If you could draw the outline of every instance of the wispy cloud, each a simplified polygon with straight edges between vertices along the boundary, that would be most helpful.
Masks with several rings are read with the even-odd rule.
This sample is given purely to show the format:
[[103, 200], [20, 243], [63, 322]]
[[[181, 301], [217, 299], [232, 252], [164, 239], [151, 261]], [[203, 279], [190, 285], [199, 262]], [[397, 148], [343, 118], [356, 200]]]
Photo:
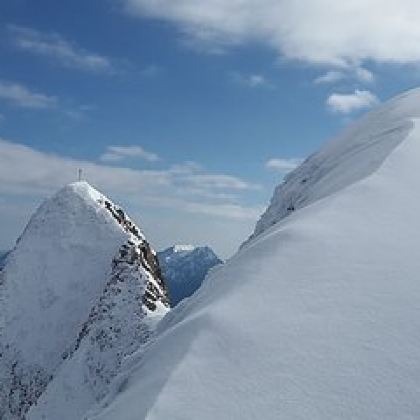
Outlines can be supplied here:
[[338, 1], [312, 0], [308, 2], [301, 2], [293, 0], [238, 0], [234, 1], [206, 0], [185, 0], [181, 1], [167, 0], [124, 0], [125, 10], [132, 15], [162, 19], [169, 21], [177, 25], [184, 37], [192, 43], [198, 43], [213, 50], [251, 42], [263, 43], [286, 59], [336, 66], [352, 66], [356, 63], [372, 60], [378, 62], [399, 63], [403, 64], [420, 62], [420, 27], [417, 20], [420, 15], [420, 3], [415, 0], [390, 0], [386, 2], [379, 0], [359, 0], [350, 2]]
[[365, 68], [361, 67], [357, 67], [355, 70], [355, 75], [357, 80], [361, 82], [367, 83], [371, 83], [374, 81], [375, 77], [373, 73], [369, 70]]
[[358, 66], [358, 67], [339, 70], [334, 70], [328, 71], [314, 79], [314, 84], [332, 84], [343, 81], [348, 79], [357, 81], [365, 84], [369, 84], [373, 82], [375, 78], [374, 74], [369, 70], [363, 67]]
[[355, 90], [354, 93], [347, 94], [335, 93], [331, 94], [326, 101], [327, 108], [331, 111], [335, 113], [348, 114], [352, 112], [372, 107], [378, 103], [379, 103], [379, 99], [375, 95], [369, 91], [365, 90]]
[[268, 80], [265, 75], [255, 73], [253, 74], [246, 74], [238, 72], [231, 72], [230, 75], [233, 81], [243, 86], [251, 88], [262, 88], [260, 87], [271, 88], [275, 86]]
[[56, 106], [58, 101], [56, 97], [37, 92], [32, 91], [20, 84], [13, 82], [0, 81], [0, 100], [6, 101], [13, 105], [24, 108], [41, 109], [51, 108]]
[[282, 173], [286, 173], [289, 172], [294, 169], [298, 166], [303, 162], [303, 159], [299, 158], [273, 158], [268, 160], [265, 164], [266, 169], [271, 170]]
[[129, 145], [127, 146], [108, 146], [103, 154], [98, 158], [104, 162], [120, 162], [128, 158], [135, 158], [144, 160], [150, 162], [156, 162], [160, 160], [160, 158], [157, 154], [147, 151], [143, 147], [136, 145]]
[[63, 66], [87, 71], [100, 72], [114, 72], [115, 69], [109, 57], [88, 51], [67, 40], [59, 34], [55, 33], [44, 33], [34, 29], [15, 25], [9, 25], [8, 30], [16, 47], [20, 49], [36, 55], [44, 56], [53, 60]]
[[224, 174], [217, 174], [203, 173], [200, 171], [193, 171], [193, 175], [188, 179], [188, 183], [197, 190], [200, 188], [206, 190], [221, 190], [234, 191], [257, 190], [261, 188], [258, 184], [254, 184], [244, 180], [237, 177], [232, 176]]
[[63, 109], [62, 111], [64, 115], [75, 121], [81, 121], [89, 117], [89, 112], [90, 112], [95, 109], [95, 106], [91, 105], [77, 105], [70, 108]]
[[335, 83], [344, 79], [345, 79], [346, 75], [343, 71], [339, 71], [331, 70], [321, 75], [314, 79], [314, 84], [326, 84]]
[[[24, 145], [0, 139], [0, 194], [42, 195], [53, 191], [74, 180], [77, 174], [78, 168], [82, 168], [86, 177], [92, 184], [112, 193], [123, 194], [140, 201], [144, 205], [161, 208], [173, 208], [181, 212], [204, 214], [220, 217], [246, 220], [255, 219], [261, 212], [261, 206], [249, 206], [242, 204], [241, 193], [258, 189], [258, 185], [227, 174], [209, 173], [196, 164], [188, 163], [170, 167], [163, 170], [138, 170], [121, 167], [110, 166], [44, 153]], [[16, 167], [23, 167], [26, 171], [16, 171]]]

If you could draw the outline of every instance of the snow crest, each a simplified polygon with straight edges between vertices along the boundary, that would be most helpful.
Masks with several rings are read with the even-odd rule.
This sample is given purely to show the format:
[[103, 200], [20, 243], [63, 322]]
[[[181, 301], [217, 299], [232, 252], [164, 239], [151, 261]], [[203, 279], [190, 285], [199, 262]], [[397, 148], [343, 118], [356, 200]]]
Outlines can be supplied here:
[[256, 237], [273, 225], [295, 211], [343, 189], [368, 176], [377, 170], [388, 156], [407, 136], [413, 127], [412, 119], [420, 116], [419, 98], [420, 88], [399, 96], [373, 111], [351, 126], [338, 137], [329, 143], [318, 152], [306, 159], [304, 163], [286, 177], [285, 181], [277, 187], [272, 198], [269, 206], [258, 222], [250, 239]]

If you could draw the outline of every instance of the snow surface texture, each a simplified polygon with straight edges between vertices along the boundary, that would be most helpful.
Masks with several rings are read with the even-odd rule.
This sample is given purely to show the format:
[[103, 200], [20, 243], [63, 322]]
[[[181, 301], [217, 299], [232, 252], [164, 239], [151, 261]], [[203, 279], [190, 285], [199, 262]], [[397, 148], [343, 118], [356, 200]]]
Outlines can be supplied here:
[[[151, 323], [158, 313], [161, 318], [167, 310], [166, 288], [160, 277], [157, 260], [141, 232], [122, 211], [109, 200], [84, 182], [69, 185], [43, 204], [34, 215], [8, 258], [0, 277], [0, 416], [2, 420], [21, 419], [42, 395], [42, 404], [26, 418], [77, 419], [81, 411], [103, 396], [123, 357], [144, 343], [152, 331]], [[61, 381], [62, 371], [71, 371], [69, 382]], [[71, 385], [83, 383], [83, 389], [74, 390]], [[60, 411], [53, 411], [57, 406], [57, 398], [61, 404]], [[75, 404], [73, 400], [80, 395], [84, 397]], [[55, 394], [54, 389], [60, 389], [60, 395]], [[76, 415], [71, 411], [78, 408]]]
[[[340, 419], [391, 420], [420, 418], [420, 244], [419, 216], [420, 212], [420, 122], [414, 118], [420, 115], [420, 90], [415, 90], [397, 98], [365, 117], [344, 135], [305, 162], [275, 193], [270, 209], [259, 223], [256, 236], [230, 260], [213, 270], [193, 297], [180, 303], [161, 323], [159, 336], [140, 357], [134, 353], [119, 379], [114, 396], [90, 413], [89, 419], [101, 420], [272, 419], [333, 420]], [[296, 211], [286, 212], [291, 199]]]
[[208, 271], [214, 266], [223, 263], [210, 247], [196, 247], [189, 245], [175, 245], [157, 254], [164, 279], [168, 287], [171, 305], [175, 306], [182, 300], [192, 295], [201, 285]]

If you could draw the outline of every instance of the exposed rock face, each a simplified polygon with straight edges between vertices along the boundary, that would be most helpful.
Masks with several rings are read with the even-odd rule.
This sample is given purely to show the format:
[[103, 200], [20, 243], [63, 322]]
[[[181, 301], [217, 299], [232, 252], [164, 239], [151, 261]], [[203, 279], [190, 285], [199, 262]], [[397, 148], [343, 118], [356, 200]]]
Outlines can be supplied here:
[[[125, 215], [124, 211], [84, 182], [69, 185], [43, 204], [34, 215], [9, 257], [0, 277], [1, 328], [0, 333], [0, 418], [6, 420], [30, 418], [61, 418], [76, 419], [96, 401], [104, 397], [125, 356], [136, 350], [153, 335], [154, 325], [169, 310], [168, 295], [155, 254], [137, 226]], [[72, 398], [77, 392], [86, 394], [74, 407], [61, 403], [60, 398]], [[69, 384], [67, 395], [58, 397], [56, 391]], [[66, 373], [69, 383], [65, 385], [60, 379]]]
[[6, 258], [9, 253], [8, 251], [0, 251], [0, 272], [3, 269], [6, 262]]
[[165, 280], [167, 284], [172, 305], [176, 305], [185, 298], [192, 295], [201, 285], [209, 270], [213, 267], [223, 262], [214, 252], [210, 247], [196, 247], [188, 245], [176, 245], [158, 253], [158, 257]]
[[150, 275], [146, 283], [146, 289], [142, 299], [144, 304], [151, 310], [155, 310], [157, 306], [157, 301], [169, 307], [169, 298], [166, 284], [164, 282], [158, 260], [155, 252], [145, 238], [137, 226], [127, 217], [122, 209], [118, 207], [107, 199], [99, 200], [100, 204], [104, 203], [105, 206], [116, 220], [130, 236], [126, 244], [122, 245], [118, 255], [112, 263], [116, 264], [121, 261], [132, 264], [136, 263], [149, 273]]

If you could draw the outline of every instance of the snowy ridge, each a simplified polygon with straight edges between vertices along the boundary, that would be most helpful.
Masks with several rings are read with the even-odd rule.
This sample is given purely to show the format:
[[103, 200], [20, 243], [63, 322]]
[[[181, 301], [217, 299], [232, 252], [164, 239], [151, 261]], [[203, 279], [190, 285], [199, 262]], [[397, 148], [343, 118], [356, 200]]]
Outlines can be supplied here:
[[[134, 354], [119, 382], [113, 400], [91, 412], [89, 419], [95, 420], [238, 419], [251, 420], [262, 418], [266, 420], [291, 419], [332, 420], [350, 418], [368, 420], [416, 419], [420, 416], [419, 380], [420, 364], [418, 356], [420, 345], [419, 223], [420, 205], [419, 187], [420, 135], [420, 91], [415, 90], [397, 98], [365, 117], [343, 135], [347, 142], [331, 143], [297, 170], [276, 193], [270, 209], [256, 231], [258, 235], [222, 266], [212, 271], [194, 297], [181, 303], [161, 324], [159, 336], [141, 357]], [[283, 192], [287, 195], [294, 184], [295, 209], [287, 212], [288, 199], [277, 195]], [[302, 185], [300, 177], [311, 175]], [[305, 185], [312, 184], [314, 191]]]
[[280, 185], [276, 189], [269, 206], [258, 222], [254, 232], [250, 239], [257, 236], [282, 219], [297, 210], [334, 193], [368, 176], [378, 169], [386, 158], [407, 136], [413, 127], [412, 119], [419, 116], [418, 96], [420, 89], [400, 95], [367, 115], [344, 131], [344, 133], [329, 143], [318, 152], [311, 156], [300, 166], [286, 177], [285, 181]]
[[[94, 353], [93, 348], [100, 346], [95, 338], [95, 332], [107, 330], [102, 326], [108, 313], [112, 313], [116, 326], [127, 319], [128, 313], [122, 309], [130, 296], [130, 309], [136, 306], [137, 310], [132, 312], [138, 323], [133, 325], [134, 331], [125, 330], [114, 340], [118, 347], [141, 327], [137, 325], [144, 321], [145, 326], [148, 313], [160, 312], [160, 318], [167, 310], [168, 304], [166, 288], [160, 274], [160, 269], [154, 253], [138, 228], [115, 204], [84, 182], [79, 182], [67, 186], [42, 205], [31, 219], [13, 251], [8, 257], [6, 266], [0, 275], [1, 322], [0, 361], [0, 418], [7, 420], [24, 418], [25, 414], [37, 401], [49, 385], [55, 388], [56, 373], [67, 364], [74, 366], [73, 375], [79, 380], [88, 376], [94, 382], [96, 376], [86, 375], [87, 362], [78, 369], [73, 360], [90, 361], [92, 366], [99, 361], [91, 354], [98, 356], [100, 352]], [[99, 378], [109, 382], [112, 374], [97, 369], [98, 382], [85, 387], [86, 395], [100, 398], [104, 387]], [[111, 370], [111, 364], [119, 365], [124, 353], [111, 352], [103, 369]], [[118, 276], [124, 279], [122, 287], [116, 289], [110, 286]], [[54, 398], [46, 403], [48, 413], [49, 405], [55, 402]], [[61, 414], [52, 417], [48, 414], [46, 418], [61, 418]], [[120, 296], [125, 296], [124, 303], [119, 303]]]
[[212, 249], [206, 246], [202, 247], [195, 247], [191, 245], [175, 245], [167, 249], [158, 253], [158, 259], [168, 288], [172, 306], [176, 306], [180, 301], [192, 295], [201, 285], [206, 275], [211, 268], [222, 263]]

